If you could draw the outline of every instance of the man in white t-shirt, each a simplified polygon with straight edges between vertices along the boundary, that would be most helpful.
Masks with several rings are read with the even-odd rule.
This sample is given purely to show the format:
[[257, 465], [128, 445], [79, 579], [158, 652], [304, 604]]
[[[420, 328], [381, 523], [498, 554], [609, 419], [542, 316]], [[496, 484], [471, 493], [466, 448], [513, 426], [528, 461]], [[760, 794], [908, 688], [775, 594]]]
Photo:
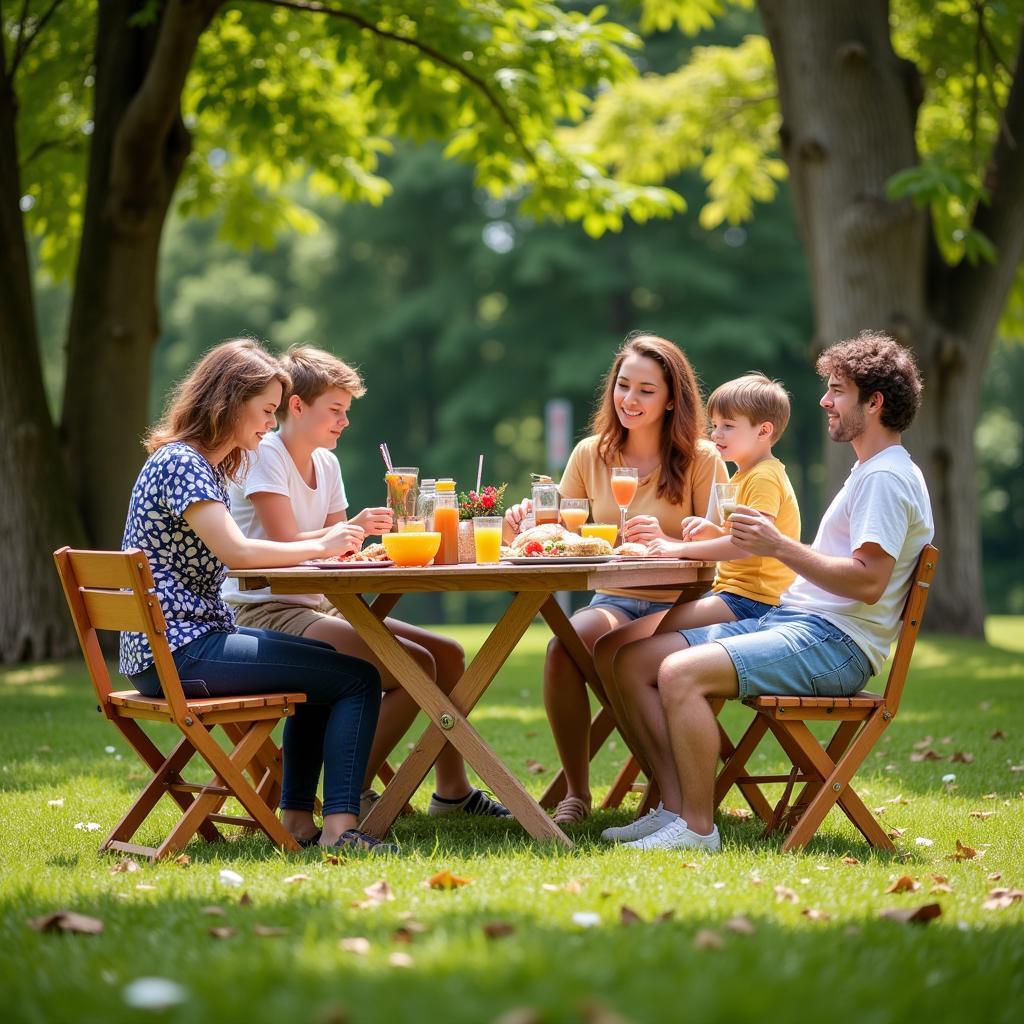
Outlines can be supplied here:
[[824, 515], [812, 546], [782, 535], [771, 520], [745, 507], [730, 517], [732, 540], [746, 553], [778, 559], [799, 574], [777, 608], [760, 618], [658, 635], [622, 648], [615, 661], [615, 686], [608, 692], [624, 732], [658, 783], [664, 801], [654, 812], [627, 826], [605, 830], [602, 837], [641, 849], [720, 849], [720, 837], [713, 821], [713, 793], [720, 738], [709, 700], [773, 694], [848, 696], [858, 692], [882, 668], [898, 630], [900, 617], [919, 554], [933, 536], [932, 514], [924, 478], [900, 441], [920, 405], [922, 385], [912, 354], [884, 334], [864, 332], [858, 338], [832, 346], [821, 355], [816, 366], [828, 387], [819, 404], [826, 411], [830, 439], [851, 444], [858, 461]]

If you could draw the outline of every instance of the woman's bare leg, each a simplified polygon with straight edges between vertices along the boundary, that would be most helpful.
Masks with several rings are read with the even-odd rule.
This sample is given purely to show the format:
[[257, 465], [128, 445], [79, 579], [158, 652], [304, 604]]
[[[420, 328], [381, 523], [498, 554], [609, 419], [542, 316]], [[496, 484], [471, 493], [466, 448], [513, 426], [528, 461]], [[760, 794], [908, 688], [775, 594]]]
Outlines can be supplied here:
[[715, 595], [677, 605], [666, 612], [656, 630], [658, 635], [720, 623], [736, 621], [736, 616], [725, 602]]
[[[589, 773], [590, 753], [589, 735], [591, 710], [586, 681], [563, 645], [557, 638], [552, 638], [548, 646], [544, 669], [544, 703], [567, 782], [567, 797], [579, 798], [589, 805], [591, 801]], [[584, 608], [571, 618], [571, 624], [588, 650], [592, 652], [598, 638], [626, 621], [626, 614], [612, 607]]]

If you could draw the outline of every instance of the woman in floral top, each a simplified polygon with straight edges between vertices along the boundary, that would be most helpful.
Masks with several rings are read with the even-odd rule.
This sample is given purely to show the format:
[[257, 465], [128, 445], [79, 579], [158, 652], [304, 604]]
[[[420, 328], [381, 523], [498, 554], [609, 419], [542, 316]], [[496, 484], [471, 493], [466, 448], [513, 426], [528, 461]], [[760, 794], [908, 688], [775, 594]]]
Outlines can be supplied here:
[[[243, 338], [218, 345], [205, 356], [178, 387], [163, 418], [147, 439], [148, 458], [133, 488], [122, 548], [140, 548], [148, 557], [167, 624], [167, 639], [187, 696], [224, 696], [244, 693], [302, 691], [308, 697], [285, 722], [283, 744], [282, 822], [300, 843], [389, 851], [394, 849], [357, 830], [361, 784], [377, 722], [381, 692], [380, 674], [369, 662], [339, 653], [322, 642], [272, 631], [237, 627], [220, 591], [228, 568], [289, 566], [310, 558], [348, 553], [359, 548], [364, 531], [344, 521], [315, 539], [283, 543], [245, 538], [230, 515], [227, 485], [244, 468], [247, 455], [276, 424], [275, 412], [291, 383], [284, 369], [257, 342]], [[148, 641], [143, 634], [126, 632], [121, 635], [120, 669], [140, 691], [154, 697], [162, 692]], [[321, 767], [324, 771], [323, 826], [317, 830], [312, 811]]]

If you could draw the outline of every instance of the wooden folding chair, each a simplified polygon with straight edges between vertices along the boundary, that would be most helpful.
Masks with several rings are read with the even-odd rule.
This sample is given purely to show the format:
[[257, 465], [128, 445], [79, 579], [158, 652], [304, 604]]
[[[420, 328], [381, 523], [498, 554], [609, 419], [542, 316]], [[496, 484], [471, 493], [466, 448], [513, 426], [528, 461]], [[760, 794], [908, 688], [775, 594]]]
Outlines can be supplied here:
[[[785, 783], [783, 794], [769, 815], [754, 807], [766, 823], [765, 834], [787, 831], [782, 848], [785, 852], [806, 845], [836, 803], [873, 848], [893, 850], [893, 842], [851, 786], [851, 781], [873, 747], [896, 715], [939, 556], [938, 548], [928, 545], [922, 550], [907, 598], [897, 644], [883, 694], [879, 695], [864, 691], [850, 698], [765, 696], [747, 699], [744, 703], [756, 712], [755, 718], [727, 760], [716, 781], [715, 798], [716, 808], [733, 785], [742, 786], [746, 795], [766, 783]], [[788, 774], [757, 776], [745, 774], [747, 761], [768, 731], [774, 736], [794, 767]], [[821, 744], [806, 724], [813, 721], [838, 723], [827, 745]], [[802, 785], [791, 807], [788, 802], [796, 784]]]
[[[186, 699], [166, 638], [166, 622], [156, 597], [154, 580], [146, 557], [139, 549], [121, 552], [76, 551], [65, 546], [53, 554], [98, 702], [97, 709], [111, 721], [154, 775], [100, 848], [160, 859], [182, 850], [196, 833], [209, 842], [224, 839], [216, 824], [234, 824], [264, 832], [276, 846], [298, 851], [298, 844], [271, 810], [280, 787], [280, 751], [269, 735], [280, 720], [293, 714], [296, 706], [306, 701], [306, 694], [286, 692], [201, 699]], [[164, 697], [152, 699], [134, 690], [114, 691], [98, 642], [97, 630], [144, 632], [150, 642]], [[165, 793], [177, 804], [183, 813], [171, 832], [156, 848], [130, 842]], [[165, 757], [138, 723], [141, 719], [174, 725], [183, 736]], [[186, 782], [181, 773], [197, 753], [215, 774], [206, 785]], [[227, 798], [236, 797], [249, 816], [236, 816], [219, 813]], [[219, 725], [235, 746], [228, 753], [211, 733]]]

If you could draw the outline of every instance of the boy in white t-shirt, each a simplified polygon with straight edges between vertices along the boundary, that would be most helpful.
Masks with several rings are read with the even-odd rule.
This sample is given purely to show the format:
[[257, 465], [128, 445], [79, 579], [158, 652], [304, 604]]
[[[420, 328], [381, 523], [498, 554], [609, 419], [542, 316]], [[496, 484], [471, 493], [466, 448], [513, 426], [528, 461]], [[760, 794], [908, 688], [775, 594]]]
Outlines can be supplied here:
[[829, 438], [852, 445], [858, 461], [822, 519], [815, 541], [810, 547], [783, 535], [771, 520], [750, 508], [740, 508], [730, 519], [733, 542], [745, 553], [776, 558], [798, 574], [779, 606], [762, 617], [660, 635], [623, 647], [614, 664], [616, 687], [610, 691], [621, 727], [661, 787], [663, 807], [635, 823], [629, 846], [641, 849], [699, 849], [715, 852], [721, 845], [713, 819], [713, 793], [720, 738], [709, 700], [771, 694], [849, 696], [858, 692], [883, 665], [899, 628], [899, 620], [919, 554], [933, 536], [932, 515], [924, 477], [899, 442], [919, 408], [922, 386], [913, 355], [884, 334], [866, 332], [823, 351], [816, 367], [829, 386], [820, 403], [827, 413]]
[[[231, 485], [231, 513], [246, 536], [285, 541], [316, 538], [336, 523], [346, 521], [348, 503], [338, 461], [331, 452], [349, 422], [348, 414], [352, 401], [366, 392], [358, 372], [329, 353], [309, 346], [291, 347], [281, 361], [292, 380], [292, 389], [279, 410], [280, 431], [265, 435], [243, 484]], [[273, 595], [268, 591], [241, 591], [234, 579], [226, 581], [223, 597], [231, 604], [238, 624], [325, 641], [341, 652], [371, 661], [380, 672], [384, 691], [378, 724], [364, 782], [360, 814], [363, 818], [378, 795], [370, 787], [375, 774], [419, 711], [414, 701], [351, 626], [322, 595]], [[435, 764], [436, 787], [427, 812], [432, 815], [455, 813], [508, 817], [509, 810], [469, 784], [462, 756], [452, 745], [447, 745]], [[386, 624], [418, 664], [448, 693], [464, 672], [464, 654], [457, 642], [389, 617]], [[352, 521], [371, 536], [391, 531], [392, 511], [382, 506], [363, 509]]]

